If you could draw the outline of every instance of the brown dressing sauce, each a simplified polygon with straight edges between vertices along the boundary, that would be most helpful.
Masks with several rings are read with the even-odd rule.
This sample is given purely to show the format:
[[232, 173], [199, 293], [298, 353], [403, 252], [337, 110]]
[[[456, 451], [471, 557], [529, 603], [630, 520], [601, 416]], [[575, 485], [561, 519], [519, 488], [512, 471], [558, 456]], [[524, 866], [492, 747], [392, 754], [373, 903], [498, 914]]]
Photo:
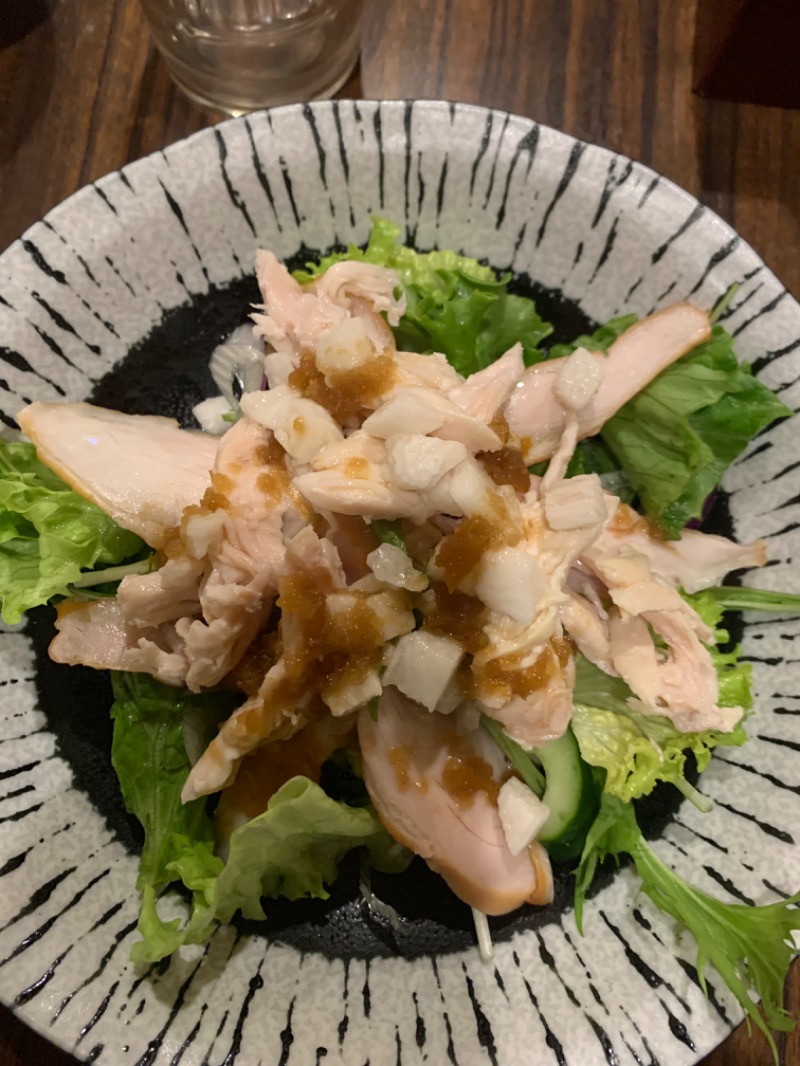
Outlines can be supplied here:
[[507, 446], [497, 451], [477, 453], [476, 457], [483, 465], [487, 473], [497, 485], [509, 485], [517, 491], [524, 494], [530, 489], [530, 474], [521, 454], [517, 448]]
[[475, 514], [464, 519], [456, 529], [441, 541], [436, 554], [436, 564], [442, 572], [449, 591], [454, 591], [462, 581], [473, 571], [487, 551], [503, 543], [503, 531], [489, 518], [482, 514]]
[[488, 639], [483, 630], [488, 617], [488, 609], [475, 597], [459, 591], [450, 592], [443, 583], [435, 582], [431, 586], [434, 596], [434, 606], [426, 615], [423, 628], [427, 631], [452, 638], [457, 642], [469, 653], [474, 654], [487, 645]]
[[[328, 611], [327, 596], [334, 591], [329, 573], [321, 568], [287, 574], [279, 579], [277, 606], [282, 612], [280, 630], [285, 671], [284, 676], [250, 707], [239, 714], [243, 734], [255, 732], [266, 739], [285, 718], [293, 713], [306, 717], [309, 697], [321, 706], [320, 694], [335, 695], [352, 684], [358, 684], [382, 664], [384, 642], [381, 628], [365, 592], [349, 590], [345, 594], [351, 602], [333, 615]], [[410, 600], [406, 593], [398, 590], [393, 595], [399, 610], [407, 610]]]
[[405, 791], [411, 787], [422, 794], [427, 792], [427, 782], [412, 775], [411, 759], [408, 751], [404, 746], [396, 745], [387, 750], [387, 758], [394, 771], [397, 786], [400, 791]]
[[369, 478], [370, 472], [370, 463], [366, 458], [357, 456], [348, 459], [343, 468], [343, 472], [346, 477], [356, 479], [365, 479]]
[[[189, 519], [201, 515], [207, 515], [219, 510], [230, 510], [230, 496], [235, 484], [229, 475], [211, 470], [211, 483], [198, 504], [187, 507], [182, 514], [180, 526], [169, 531], [165, 536], [161, 551], [165, 559], [175, 558], [187, 553], [183, 531]], [[277, 502], [291, 489], [291, 482], [285, 464], [286, 452], [270, 432], [267, 440], [254, 449], [252, 463], [264, 466], [265, 470], [257, 478], [256, 485], [268, 498]], [[235, 474], [241, 468], [231, 465], [231, 472]]]
[[623, 534], [632, 532], [635, 530], [641, 532], [656, 541], [663, 541], [664, 537], [658, 527], [625, 503], [620, 502], [614, 514], [607, 527], [610, 531]]
[[440, 542], [436, 555], [436, 564], [441, 570], [448, 588], [452, 591], [475, 569], [487, 551], [505, 546], [515, 546], [522, 538], [517, 523], [509, 512], [507, 503], [498, 492], [489, 498], [489, 514], [477, 513], [463, 519], [457, 528]]
[[289, 386], [325, 408], [337, 422], [346, 423], [372, 405], [396, 382], [397, 374], [394, 359], [386, 352], [353, 369], [326, 376], [318, 369], [313, 352], [307, 351], [301, 354], [298, 367], [288, 377]]
[[482, 758], [464, 746], [451, 751], [447, 757], [442, 775], [442, 783], [447, 792], [454, 798], [460, 808], [470, 808], [474, 803], [478, 792], [485, 792], [490, 803], [496, 804], [502, 781], [495, 779], [491, 766]]
[[546, 687], [555, 678], [561, 674], [569, 659], [572, 651], [571, 643], [567, 638], [553, 637], [532, 664], [522, 667], [520, 655], [501, 656], [489, 661], [480, 673], [480, 682], [484, 688], [490, 690], [492, 694], [507, 699], [518, 697], [524, 699]]
[[502, 412], [499, 408], [488, 427], [497, 435], [501, 442], [505, 445], [509, 443], [511, 436], [511, 432], [505, 417]]
[[272, 502], [279, 503], [289, 491], [291, 484], [291, 480], [287, 472], [284, 468], [272, 466], [266, 469], [257, 476], [256, 487]]
[[[495, 779], [491, 765], [473, 751], [465, 740], [455, 733], [444, 742], [447, 753], [440, 777], [441, 785], [460, 808], [467, 809], [473, 805], [479, 792], [485, 793], [490, 803], [496, 804], [499, 791], [508, 774], [499, 779]], [[411, 754], [405, 746], [395, 745], [387, 750], [387, 759], [394, 772], [398, 790], [407, 791], [413, 789], [423, 795], [428, 791], [429, 781], [419, 775]]]
[[[270, 432], [268, 440], [256, 448], [253, 456], [254, 462], [264, 465], [284, 465], [285, 461], [286, 452]], [[300, 421], [300, 419], [296, 419], [295, 422]]]
[[235, 781], [221, 793], [217, 815], [224, 818], [227, 812], [240, 812], [251, 819], [266, 810], [268, 800], [284, 784], [295, 776], [304, 776], [318, 783], [322, 765], [336, 748], [347, 746], [348, 734], [321, 734], [312, 724], [285, 740], [279, 740], [257, 750], [243, 759]]
[[224, 680], [223, 687], [233, 688], [244, 693], [248, 696], [256, 696], [267, 672], [275, 665], [280, 655], [280, 641], [272, 625], [268, 625], [267, 630], [253, 640], [240, 660]]

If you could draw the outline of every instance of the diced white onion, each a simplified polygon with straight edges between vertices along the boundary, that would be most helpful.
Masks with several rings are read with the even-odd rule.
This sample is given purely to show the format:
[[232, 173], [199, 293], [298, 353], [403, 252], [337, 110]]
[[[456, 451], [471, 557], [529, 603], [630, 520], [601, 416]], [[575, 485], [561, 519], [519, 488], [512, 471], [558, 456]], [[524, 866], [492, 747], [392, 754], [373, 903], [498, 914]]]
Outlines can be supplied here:
[[454, 468], [467, 454], [466, 448], [459, 442], [429, 437], [419, 433], [399, 433], [387, 438], [386, 449], [388, 471], [392, 481], [401, 489], [427, 490], [448, 471]]
[[362, 425], [364, 431], [376, 437], [387, 438], [399, 433], [413, 433], [427, 434], [441, 427], [445, 416], [437, 407], [416, 395], [406, 392], [398, 394], [365, 419]]
[[363, 365], [375, 356], [375, 350], [366, 332], [363, 320], [358, 317], [342, 319], [323, 333], [316, 345], [316, 359], [319, 370], [326, 375], [330, 373], [341, 373], [353, 370]]
[[339, 717], [349, 713], [366, 704], [372, 699], [380, 696], [382, 691], [382, 684], [377, 671], [370, 671], [362, 680], [345, 686], [336, 686], [330, 689], [323, 690], [321, 694], [324, 702], [335, 717]]
[[466, 459], [446, 475], [441, 484], [455, 505], [453, 513], [468, 516], [485, 511], [489, 504], [489, 494], [490, 486], [488, 478], [474, 460]]
[[395, 545], [384, 543], [367, 555], [366, 561], [375, 576], [380, 581], [401, 588], [416, 592], [424, 590], [428, 584], [427, 577], [420, 571], [416, 569], [408, 555]]
[[327, 410], [313, 401], [299, 396], [286, 385], [276, 389], [243, 394], [240, 402], [243, 412], [250, 418], [273, 431], [276, 439], [297, 462], [302, 464], [310, 462], [325, 444], [344, 439], [341, 430]]
[[210, 435], [221, 436], [230, 428], [231, 422], [224, 419], [222, 415], [231, 414], [231, 404], [225, 396], [215, 396], [202, 401], [193, 407], [193, 414], [204, 431]]
[[533, 841], [548, 819], [550, 814], [548, 807], [518, 778], [512, 777], [503, 784], [498, 795], [498, 811], [508, 847], [512, 855], [516, 856]]
[[212, 544], [216, 544], [221, 536], [227, 516], [225, 510], [221, 509], [207, 513], [200, 512], [192, 515], [185, 521], [183, 533], [189, 553], [196, 559], [202, 559], [207, 555]]
[[487, 553], [481, 562], [475, 588], [476, 596], [492, 610], [508, 616], [522, 625], [530, 625], [534, 618], [539, 604], [547, 588], [547, 578], [534, 557], [529, 553], [518, 548], [505, 547]]
[[583, 348], [578, 348], [564, 361], [555, 386], [556, 395], [560, 402], [571, 411], [578, 412], [591, 401], [604, 378], [605, 372], [598, 358]]
[[383, 678], [384, 685], [393, 685], [411, 699], [425, 706], [429, 711], [433, 711], [450, 683], [464, 654], [462, 649], [454, 640], [417, 630], [400, 638], [391, 655], [390, 661]]

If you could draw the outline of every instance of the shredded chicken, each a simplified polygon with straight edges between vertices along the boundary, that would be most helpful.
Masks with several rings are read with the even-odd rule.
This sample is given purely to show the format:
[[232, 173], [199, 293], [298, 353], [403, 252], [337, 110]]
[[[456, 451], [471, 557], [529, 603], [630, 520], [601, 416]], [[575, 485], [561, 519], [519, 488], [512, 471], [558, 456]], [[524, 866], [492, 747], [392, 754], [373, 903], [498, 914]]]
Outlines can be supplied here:
[[[553, 898], [548, 856], [534, 838], [547, 813], [524, 804], [524, 826], [503, 826], [496, 797], [510, 770], [479, 718], [492, 717], [526, 750], [563, 735], [572, 718], [576, 651], [630, 687], [632, 708], [669, 717], [679, 730], [733, 729], [742, 710], [720, 707], [716, 675], [707, 644], [713, 636], [679, 592], [711, 585], [732, 568], [764, 563], [763, 544], [743, 547], [696, 532], [670, 543], [603, 489], [597, 475], [564, 477], [577, 440], [590, 434], [662, 368], [709, 335], [708, 315], [684, 303], [656, 314], [625, 332], [605, 355], [578, 350], [571, 357], [524, 369], [520, 344], [466, 381], [440, 356], [397, 352], [391, 330], [405, 310], [395, 273], [364, 262], [338, 262], [310, 286], [300, 286], [270, 252], [259, 252], [256, 266], [264, 307], [254, 314], [255, 334], [268, 343], [263, 365], [271, 388], [241, 397], [242, 418], [218, 439], [184, 432], [168, 421], [119, 415], [84, 405], [31, 405], [19, 418], [43, 458], [78, 490], [162, 552], [153, 573], [125, 578], [112, 600], [62, 603], [50, 654], [58, 661], [146, 673], [200, 693], [221, 686], [239, 689], [244, 699], [196, 761], [182, 793], [185, 801], [225, 789], [218, 818], [221, 850], [234, 827], [263, 806], [282, 778], [281, 759], [304, 751], [315, 768], [357, 726], [366, 786], [388, 831], [427, 860], [466, 902], [490, 915]], [[544, 478], [530, 477], [523, 463], [553, 457]], [[471, 767], [467, 786], [452, 766]]]

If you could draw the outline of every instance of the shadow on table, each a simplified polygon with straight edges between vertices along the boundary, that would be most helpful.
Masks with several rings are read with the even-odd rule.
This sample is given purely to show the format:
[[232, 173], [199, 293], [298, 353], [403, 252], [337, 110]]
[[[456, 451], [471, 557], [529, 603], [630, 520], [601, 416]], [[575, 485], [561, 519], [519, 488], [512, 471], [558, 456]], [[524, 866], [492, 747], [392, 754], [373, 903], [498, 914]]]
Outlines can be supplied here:
[[796, 64], [786, 60], [796, 53], [800, 22], [799, 0], [699, 0], [697, 7], [696, 38], [694, 51], [695, 127], [702, 201], [734, 225], [771, 265], [771, 249], [796, 246], [800, 240], [800, 185], [796, 177], [796, 160], [800, 147], [800, 78]]
[[20, 41], [40, 25], [49, 17], [51, 8], [49, 0], [5, 0], [2, 20], [0, 20], [0, 51]]
[[10, 86], [15, 85], [18, 96], [20, 83], [25, 85], [25, 107], [12, 114], [6, 114], [0, 129], [0, 162], [6, 162], [13, 158], [30, 133], [46, 106], [52, 90], [55, 55], [54, 29], [52, 20], [53, 0], [0, 0], [2, 11], [0, 18], [0, 99], [9, 95]]

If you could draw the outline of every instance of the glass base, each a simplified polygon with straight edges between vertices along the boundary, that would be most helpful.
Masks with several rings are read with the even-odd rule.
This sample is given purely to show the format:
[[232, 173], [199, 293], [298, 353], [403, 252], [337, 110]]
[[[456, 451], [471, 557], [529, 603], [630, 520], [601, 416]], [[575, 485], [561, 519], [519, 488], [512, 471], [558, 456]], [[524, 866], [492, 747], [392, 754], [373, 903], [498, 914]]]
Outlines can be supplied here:
[[205, 109], [233, 117], [237, 117], [255, 110], [295, 103], [329, 99], [342, 88], [353, 71], [359, 56], [357, 52], [350, 63], [334, 81], [312, 94], [289, 90], [281, 91], [280, 87], [275, 87], [273, 91], [256, 101], [234, 103], [221, 97], [205, 93], [185, 81], [168, 61], [167, 65], [170, 75], [177, 89], [193, 103]]
[[203, 32], [186, 24], [179, 34], [177, 26], [152, 22], [156, 44], [173, 80], [182, 93], [200, 106], [231, 115], [237, 115], [263, 108], [330, 97], [345, 83], [359, 57], [362, 0], [316, 0], [303, 17], [277, 25], [269, 23], [246, 30], [231, 28], [226, 32]]

